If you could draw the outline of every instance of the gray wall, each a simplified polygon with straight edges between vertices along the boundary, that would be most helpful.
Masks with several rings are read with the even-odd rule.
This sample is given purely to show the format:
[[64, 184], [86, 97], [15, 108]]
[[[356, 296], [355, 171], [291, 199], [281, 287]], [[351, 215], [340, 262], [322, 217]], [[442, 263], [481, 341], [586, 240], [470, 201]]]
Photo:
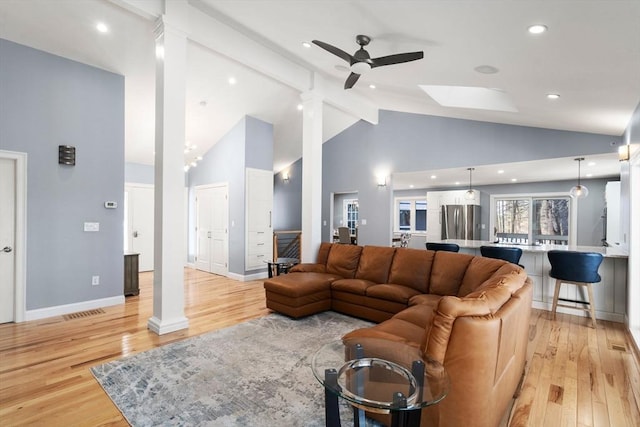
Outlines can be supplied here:
[[375, 126], [362, 120], [323, 144], [323, 206], [322, 219], [327, 221], [327, 226], [323, 227], [323, 240], [329, 240], [329, 207], [330, 193], [357, 190], [361, 221], [366, 220], [368, 224], [359, 226], [359, 239], [362, 244], [389, 245], [393, 219], [390, 207], [393, 200], [391, 185], [381, 188], [376, 185], [375, 177], [377, 169], [382, 168], [392, 173], [499, 163], [605, 153], [611, 152], [615, 149], [610, 143], [622, 141], [619, 137], [463, 120], [388, 111], [381, 111], [379, 124]]
[[[124, 163], [124, 77], [33, 49], [0, 39], [0, 149], [28, 153], [27, 204], [27, 264], [26, 309], [31, 310], [123, 295], [123, 213]], [[76, 166], [57, 165], [58, 145], [76, 146]], [[100, 232], [83, 232], [83, 222], [100, 222]], [[104, 209], [104, 201], [118, 202], [118, 209]], [[100, 275], [100, 286], [91, 286], [92, 275]]]
[[191, 168], [188, 173], [189, 199], [189, 261], [193, 262], [195, 255], [195, 186], [219, 183], [227, 183], [229, 198], [229, 272], [243, 275], [247, 273], [244, 268], [245, 252], [245, 167], [271, 170], [273, 166], [273, 125], [251, 117], [245, 116], [219, 141], [206, 153], [196, 168]]
[[[621, 245], [629, 250], [630, 222], [630, 218], [631, 192], [629, 174], [629, 162], [621, 162], [621, 207], [620, 230], [622, 237]], [[640, 105], [639, 103], [634, 112], [624, 135], [624, 142], [630, 144], [640, 144]], [[637, 193], [635, 196], [638, 197]]]
[[143, 164], [126, 162], [125, 165], [125, 183], [131, 183], [146, 184], [153, 185], [155, 177], [154, 176], [154, 166]]
[[302, 190], [302, 159], [299, 160], [283, 170], [289, 172], [289, 182], [284, 182], [282, 178], [282, 171], [278, 173], [274, 175], [274, 208], [273, 212], [274, 226], [274, 231], [283, 230], [301, 230], [302, 224], [302, 202], [301, 198]]

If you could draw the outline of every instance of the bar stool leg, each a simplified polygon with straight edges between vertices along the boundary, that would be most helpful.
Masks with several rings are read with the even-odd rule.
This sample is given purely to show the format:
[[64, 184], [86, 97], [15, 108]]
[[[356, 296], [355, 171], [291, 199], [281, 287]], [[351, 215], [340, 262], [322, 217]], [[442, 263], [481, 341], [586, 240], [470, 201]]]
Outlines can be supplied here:
[[552, 309], [553, 319], [554, 321], [556, 318], [556, 310], [557, 308], [559, 295], [561, 284], [562, 283], [560, 279], [556, 279], [555, 289], [554, 293]]
[[594, 328], [596, 328], [595, 304], [594, 296], [593, 298], [592, 284], [587, 282], [586, 286], [588, 291], [589, 305], [590, 313], [592, 321], [593, 327]]

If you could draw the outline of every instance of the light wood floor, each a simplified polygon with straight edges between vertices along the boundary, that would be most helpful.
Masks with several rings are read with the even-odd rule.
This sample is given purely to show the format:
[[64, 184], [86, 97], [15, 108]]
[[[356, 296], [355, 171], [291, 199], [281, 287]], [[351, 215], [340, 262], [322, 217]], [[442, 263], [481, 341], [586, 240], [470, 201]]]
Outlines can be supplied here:
[[[83, 426], [128, 425], [88, 370], [91, 366], [265, 315], [264, 291], [260, 280], [244, 283], [192, 270], [185, 269], [186, 314], [190, 322], [189, 329], [159, 337], [147, 330], [146, 325], [152, 314], [151, 273], [141, 273], [141, 295], [128, 298], [123, 306], [105, 308], [103, 313], [72, 319], [57, 317], [18, 324], [0, 325], [0, 425]], [[587, 318], [559, 315], [557, 321], [550, 321], [548, 312], [534, 310], [530, 327], [528, 357], [528, 372], [521, 395], [516, 401], [511, 416], [511, 426], [640, 426], [640, 369], [622, 324], [600, 321], [597, 329], [590, 328]]]

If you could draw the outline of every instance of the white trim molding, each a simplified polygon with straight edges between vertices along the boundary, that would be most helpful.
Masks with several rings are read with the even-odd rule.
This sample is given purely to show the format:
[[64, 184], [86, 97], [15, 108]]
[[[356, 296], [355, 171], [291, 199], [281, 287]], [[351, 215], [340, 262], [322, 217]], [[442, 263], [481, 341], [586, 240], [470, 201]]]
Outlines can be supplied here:
[[73, 313], [105, 307], [124, 304], [125, 300], [124, 294], [117, 296], [68, 304], [58, 306], [48, 307], [40, 309], [30, 310], [26, 312], [25, 320], [27, 321], [36, 320]]
[[10, 159], [15, 161], [16, 186], [15, 203], [16, 207], [15, 214], [15, 242], [14, 246], [15, 266], [14, 318], [16, 323], [28, 320], [26, 314], [26, 282], [27, 260], [27, 166], [28, 153], [0, 150], [0, 158]]

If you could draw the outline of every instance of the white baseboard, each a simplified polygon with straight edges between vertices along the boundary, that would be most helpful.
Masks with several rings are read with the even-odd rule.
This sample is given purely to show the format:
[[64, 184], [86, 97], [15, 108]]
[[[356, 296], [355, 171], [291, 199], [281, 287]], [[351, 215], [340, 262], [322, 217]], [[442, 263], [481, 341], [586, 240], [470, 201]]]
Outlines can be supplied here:
[[229, 272], [226, 277], [228, 277], [235, 280], [243, 282], [256, 280], [260, 280], [264, 279], [268, 277], [268, 273], [266, 271], [247, 275], [243, 275]]
[[185, 265], [185, 267], [193, 269], [195, 269], [195, 263], [186, 262]]
[[124, 295], [118, 296], [69, 304], [26, 311], [25, 321], [44, 319], [49, 317], [58, 316], [89, 310], [115, 305], [124, 304], [125, 300]]
[[[621, 323], [625, 323], [625, 315], [616, 313], [606, 312], [596, 310], [596, 319], [611, 321]], [[589, 317], [588, 313], [584, 311], [578, 309], [574, 309], [562, 307], [557, 307], [557, 312], [567, 314], [579, 316], [584, 317]], [[551, 311], [552, 305], [551, 303], [546, 303], [538, 301], [533, 301], [532, 306], [533, 308]]]

